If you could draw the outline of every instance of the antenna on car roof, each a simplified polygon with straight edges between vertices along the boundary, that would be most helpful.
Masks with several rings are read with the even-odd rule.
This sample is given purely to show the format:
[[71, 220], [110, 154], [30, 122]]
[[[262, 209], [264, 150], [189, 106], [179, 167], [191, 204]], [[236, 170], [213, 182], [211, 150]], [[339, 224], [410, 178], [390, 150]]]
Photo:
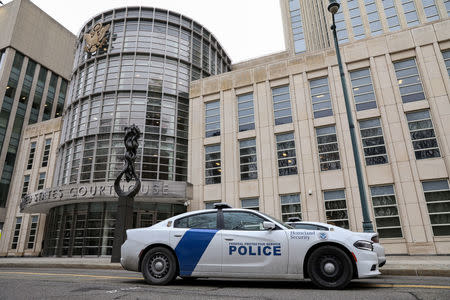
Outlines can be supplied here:
[[214, 203], [214, 208], [219, 209], [228, 208], [232, 208], [229, 204], [225, 203]]

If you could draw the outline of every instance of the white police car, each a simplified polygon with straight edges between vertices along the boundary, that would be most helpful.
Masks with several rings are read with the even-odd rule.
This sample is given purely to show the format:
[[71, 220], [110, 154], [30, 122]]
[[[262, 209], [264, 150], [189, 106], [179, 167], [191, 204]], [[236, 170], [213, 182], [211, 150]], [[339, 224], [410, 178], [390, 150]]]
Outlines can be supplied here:
[[310, 278], [318, 287], [332, 289], [344, 288], [352, 278], [363, 278], [379, 275], [377, 255], [373, 250], [372, 241], [361, 239], [360, 235], [347, 230], [311, 230], [295, 229], [260, 212], [244, 209], [232, 209], [226, 204], [216, 204], [214, 209], [189, 212], [173, 217], [147, 228], [143, 228], [127, 230], [127, 239], [121, 249], [121, 264], [125, 270], [141, 272], [148, 283], [161, 285], [169, 283], [178, 275], [183, 278], [211, 277], [218, 278], [285, 279], [297, 279]]

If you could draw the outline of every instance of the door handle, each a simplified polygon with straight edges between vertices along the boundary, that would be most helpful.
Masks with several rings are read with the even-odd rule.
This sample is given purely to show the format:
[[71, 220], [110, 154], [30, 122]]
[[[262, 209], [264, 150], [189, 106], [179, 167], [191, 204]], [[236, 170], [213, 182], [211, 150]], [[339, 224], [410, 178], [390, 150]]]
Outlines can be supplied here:
[[233, 241], [235, 239], [229, 238], [225, 238], [225, 241]]
[[182, 235], [180, 234], [175, 234], [174, 237], [182, 237]]

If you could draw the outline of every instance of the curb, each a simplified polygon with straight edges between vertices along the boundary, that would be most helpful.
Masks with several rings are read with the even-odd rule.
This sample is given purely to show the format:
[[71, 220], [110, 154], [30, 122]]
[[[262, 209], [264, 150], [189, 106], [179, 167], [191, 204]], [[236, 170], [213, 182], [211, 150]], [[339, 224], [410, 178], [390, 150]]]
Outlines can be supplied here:
[[108, 270], [106, 269], [113, 270], [124, 270], [120, 264], [105, 264], [101, 265], [79, 264], [51, 264], [31, 263], [1, 263], [0, 268], [54, 268], [77, 269], [95, 269]]
[[411, 269], [391, 269], [387, 268], [389, 269], [379, 269], [383, 276], [384, 275], [408, 276], [431, 276], [446, 277], [450, 277], [450, 269], [435, 269], [431, 268]]

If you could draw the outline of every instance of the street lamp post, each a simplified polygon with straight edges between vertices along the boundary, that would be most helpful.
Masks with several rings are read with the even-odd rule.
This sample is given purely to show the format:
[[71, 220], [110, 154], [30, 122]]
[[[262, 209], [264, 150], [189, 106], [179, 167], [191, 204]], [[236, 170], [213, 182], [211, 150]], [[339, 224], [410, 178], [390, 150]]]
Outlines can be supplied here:
[[363, 228], [364, 232], [373, 232], [373, 226], [370, 217], [365, 188], [365, 184], [363, 175], [355, 131], [355, 127], [353, 119], [351, 112], [351, 107], [349, 102], [346, 84], [344, 74], [341, 58], [338, 42], [336, 30], [335, 19], [335, 15], [339, 9], [340, 5], [336, 0], [329, 0], [328, 10], [332, 15], [333, 24], [332, 24], [331, 28], [333, 32], [334, 42], [339, 69], [344, 98], [349, 126], [356, 171], [360, 196], [361, 205], [363, 217]]

